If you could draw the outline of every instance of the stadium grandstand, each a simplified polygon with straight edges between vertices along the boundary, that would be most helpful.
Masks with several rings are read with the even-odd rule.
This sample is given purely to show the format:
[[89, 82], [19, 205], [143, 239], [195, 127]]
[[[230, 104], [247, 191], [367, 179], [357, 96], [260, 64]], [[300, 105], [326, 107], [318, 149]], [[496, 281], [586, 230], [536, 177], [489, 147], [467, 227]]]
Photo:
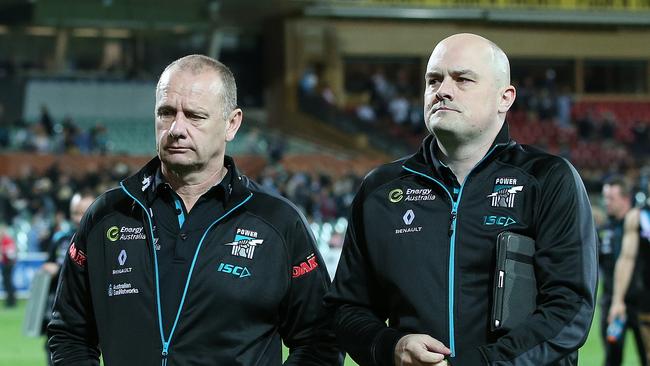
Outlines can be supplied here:
[[[599, 192], [605, 178], [618, 173], [636, 185], [636, 204], [644, 203], [650, 171], [650, 0], [268, 0], [0, 0], [0, 220], [18, 245], [18, 259], [13, 276], [20, 298], [27, 297], [32, 276], [46, 258], [45, 251], [54, 233], [69, 224], [68, 205], [73, 192], [87, 191], [98, 194], [112, 187], [156, 154], [153, 115], [155, 81], [166, 64], [182, 56], [199, 52], [221, 60], [233, 70], [238, 86], [238, 103], [245, 113], [242, 128], [228, 150], [245, 174], [293, 201], [307, 216], [332, 276], [335, 272], [347, 223], [347, 211], [362, 178], [374, 167], [415, 151], [427, 131], [423, 121], [423, 76], [429, 54], [436, 42], [458, 31], [481, 34], [499, 44], [510, 57], [513, 84], [517, 89], [517, 99], [507, 118], [513, 138], [566, 157], [577, 167], [592, 197], [595, 212], [602, 216]], [[586, 365], [601, 364], [602, 350], [586, 356]], [[43, 358], [11, 365], [37, 365]]]

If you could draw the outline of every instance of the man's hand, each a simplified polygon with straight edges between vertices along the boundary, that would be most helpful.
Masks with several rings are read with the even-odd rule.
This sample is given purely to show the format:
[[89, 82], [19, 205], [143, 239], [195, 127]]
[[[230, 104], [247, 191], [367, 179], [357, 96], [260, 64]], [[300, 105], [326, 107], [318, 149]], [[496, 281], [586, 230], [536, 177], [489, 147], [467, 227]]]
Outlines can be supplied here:
[[401, 338], [396, 345], [394, 360], [396, 366], [415, 366], [419, 365], [432, 366], [445, 366], [448, 364], [444, 357], [452, 352], [439, 341], [428, 335], [422, 334], [410, 334]]
[[624, 302], [619, 301], [615, 301], [613, 302], [612, 302], [608, 316], [608, 324], [612, 323], [616, 318], [626, 319], [626, 306]]

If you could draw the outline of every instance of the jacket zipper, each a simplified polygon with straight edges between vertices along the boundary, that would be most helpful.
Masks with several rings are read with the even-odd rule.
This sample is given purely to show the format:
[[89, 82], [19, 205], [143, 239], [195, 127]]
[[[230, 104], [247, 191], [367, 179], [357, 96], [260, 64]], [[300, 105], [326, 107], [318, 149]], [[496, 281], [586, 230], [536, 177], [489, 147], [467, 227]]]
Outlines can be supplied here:
[[[171, 341], [180, 317], [191, 279], [200, 249], [209, 231], [219, 222], [229, 215], [235, 210], [251, 199], [253, 193], [249, 193], [248, 197], [239, 203], [210, 224], [203, 234], [200, 240], [194, 255], [181, 299], [173, 325], [169, 335], [168, 339], [165, 339], [162, 323], [162, 315], [160, 301], [160, 293], [159, 276], [157, 256], [155, 245], [152, 245], [152, 249], [154, 258], [155, 281], [156, 289], [156, 299], [158, 316], [159, 330], [161, 338], [162, 349], [161, 356], [161, 366], [167, 366], [169, 355], [169, 349], [171, 345]], [[151, 243], [154, 243], [153, 232], [153, 228], [151, 214], [144, 204], [143, 204], [128, 191], [121, 181], [120, 183], [123, 191], [137, 203], [143, 209], [146, 214], [150, 230], [151, 239]]]
[[449, 261], [448, 286], [448, 297], [449, 301], [448, 306], [449, 328], [449, 348], [451, 352], [450, 357], [455, 357], [455, 340], [454, 317], [454, 309], [455, 303], [454, 299], [455, 279], [455, 253], [456, 229], [458, 214], [458, 207], [460, 203], [465, 184], [475, 168], [479, 165], [489, 156], [494, 152], [496, 148], [505, 144], [496, 144], [469, 172], [461, 184], [456, 200], [454, 200], [452, 195], [444, 184], [436, 179], [428, 175], [409, 168], [403, 165], [402, 168], [410, 172], [426, 178], [438, 184], [447, 194], [452, 205], [450, 215], [450, 225], [448, 233], [450, 238]]
[[460, 193], [456, 201], [443, 183], [430, 176], [403, 166], [403, 169], [426, 178], [439, 185], [447, 194], [452, 204], [450, 215], [450, 225], [448, 230], [448, 234], [450, 238], [449, 259], [448, 286], [448, 297], [449, 339], [449, 349], [452, 351], [450, 357], [455, 357], [454, 318], [453, 314], [454, 302], [454, 272], [456, 224], [458, 203], [460, 200]]

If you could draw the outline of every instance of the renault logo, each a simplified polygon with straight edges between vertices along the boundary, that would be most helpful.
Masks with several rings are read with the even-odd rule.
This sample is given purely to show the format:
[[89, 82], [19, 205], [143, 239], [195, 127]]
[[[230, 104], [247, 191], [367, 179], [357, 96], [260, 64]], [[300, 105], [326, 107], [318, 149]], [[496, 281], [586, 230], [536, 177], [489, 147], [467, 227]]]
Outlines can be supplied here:
[[125, 263], [127, 259], [127, 254], [125, 250], [123, 248], [122, 250], [118, 256], [118, 261], [121, 267], [122, 266], [125, 264]]
[[409, 209], [403, 216], [403, 220], [406, 225], [410, 225], [413, 221], [415, 217], [413, 210]]

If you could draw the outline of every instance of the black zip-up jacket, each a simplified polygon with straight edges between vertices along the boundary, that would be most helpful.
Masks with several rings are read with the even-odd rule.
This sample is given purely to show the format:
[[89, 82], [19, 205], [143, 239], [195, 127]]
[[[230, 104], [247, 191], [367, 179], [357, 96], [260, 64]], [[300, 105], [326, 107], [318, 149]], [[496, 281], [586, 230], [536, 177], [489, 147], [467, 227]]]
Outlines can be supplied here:
[[144, 191], [150, 187], [161, 162], [156, 158], [135, 175], [123, 181], [120, 187], [101, 195], [84, 216], [78, 234], [74, 237], [64, 264], [48, 334], [55, 365], [97, 365], [100, 351], [106, 366], [151, 365], [281, 365], [281, 341], [291, 349], [286, 365], [342, 365], [342, 355], [336, 347], [331, 317], [322, 305], [322, 299], [329, 285], [329, 278], [304, 217], [289, 201], [266, 192], [244, 176], [238, 175], [230, 158], [226, 158], [229, 169], [234, 175], [230, 198], [225, 204], [225, 214], [213, 217], [211, 226], [205, 228], [192, 262], [178, 313], [170, 334], [163, 334], [155, 232], [155, 218], [145, 199]]
[[[419, 152], [407, 158], [379, 167], [366, 177], [354, 201], [342, 256], [332, 288], [326, 298], [328, 305], [336, 309], [335, 326], [340, 343], [360, 365], [393, 365], [395, 344], [405, 334], [422, 333], [439, 340], [451, 349], [450, 364], [456, 366], [499, 365], [577, 365], [577, 350], [585, 342], [593, 316], [597, 277], [596, 231], [594, 227], [588, 198], [578, 173], [566, 160], [511, 141], [505, 123], [491, 149], [469, 174], [456, 192], [446, 184], [440, 170], [445, 167], [433, 159], [434, 136], [426, 137]], [[519, 233], [536, 239], [536, 252], [533, 259], [539, 292], [536, 310], [524, 323], [507, 333], [490, 332], [490, 320], [497, 234], [504, 231]]]

